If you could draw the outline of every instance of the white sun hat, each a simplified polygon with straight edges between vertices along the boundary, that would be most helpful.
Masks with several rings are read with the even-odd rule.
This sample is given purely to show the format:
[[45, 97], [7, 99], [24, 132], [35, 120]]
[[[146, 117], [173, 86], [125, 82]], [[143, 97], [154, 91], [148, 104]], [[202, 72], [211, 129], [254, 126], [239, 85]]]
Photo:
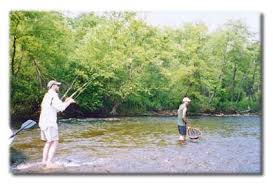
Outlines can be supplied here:
[[184, 97], [182, 101], [185, 102], [190, 102], [191, 101], [188, 97]]
[[49, 81], [47, 85], [48, 89], [49, 89], [54, 85], [61, 85], [61, 83], [54, 80], [50, 80], [52, 81]]

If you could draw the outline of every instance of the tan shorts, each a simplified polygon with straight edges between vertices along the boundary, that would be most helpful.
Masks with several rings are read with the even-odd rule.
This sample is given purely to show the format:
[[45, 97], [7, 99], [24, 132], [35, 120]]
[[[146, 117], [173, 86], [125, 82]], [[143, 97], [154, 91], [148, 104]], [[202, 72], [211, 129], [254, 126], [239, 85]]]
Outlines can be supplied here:
[[41, 130], [41, 140], [49, 142], [54, 141], [60, 140], [59, 139], [58, 130], [56, 128], [52, 127], [48, 127], [47, 129], [43, 130]]

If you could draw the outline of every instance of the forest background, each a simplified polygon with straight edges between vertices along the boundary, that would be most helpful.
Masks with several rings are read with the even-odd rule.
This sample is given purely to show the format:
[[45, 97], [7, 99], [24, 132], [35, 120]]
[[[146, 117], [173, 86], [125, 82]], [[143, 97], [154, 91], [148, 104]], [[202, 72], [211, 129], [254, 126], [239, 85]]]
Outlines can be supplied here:
[[12, 11], [10, 16], [10, 113], [12, 121], [27, 119], [32, 116], [38, 117], [43, 96], [47, 91], [46, 86], [47, 82], [54, 79], [62, 82], [61, 97], [70, 86], [72, 82], [76, 81], [72, 88], [72, 92], [76, 90], [86, 82], [91, 82], [80, 96], [76, 99], [77, 103], [69, 108], [62, 116], [69, 117], [106, 116], [119, 115], [123, 116], [132, 115], [142, 115], [148, 112], [175, 111], [181, 102], [182, 97], [186, 95], [193, 99], [190, 108], [190, 113], [242, 113], [249, 112], [258, 113], [262, 111], [262, 66], [260, 41], [256, 39], [255, 33], [251, 32], [244, 22], [240, 20], [232, 20], [227, 22], [213, 31], [209, 31], [206, 23], [187, 23], [176, 28], [168, 27], [158, 27], [147, 24], [144, 20], [139, 19], [136, 12], [106, 12], [100, 16], [93, 12], [84, 13], [76, 17], [65, 16], [62, 12]]

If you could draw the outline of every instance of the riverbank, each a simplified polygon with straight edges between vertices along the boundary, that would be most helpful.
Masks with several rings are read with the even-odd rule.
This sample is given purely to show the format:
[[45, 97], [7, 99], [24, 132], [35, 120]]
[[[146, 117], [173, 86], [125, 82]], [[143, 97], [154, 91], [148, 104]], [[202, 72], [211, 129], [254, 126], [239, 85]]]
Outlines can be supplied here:
[[[255, 112], [231, 112], [233, 113], [227, 112], [212, 112], [208, 113], [202, 112], [197, 112], [193, 113], [189, 112], [189, 116], [210, 116], [214, 117], [214, 116], [218, 117], [230, 116], [246, 116], [257, 115], [261, 115], [261, 113]], [[150, 111], [139, 115], [146, 116], [177, 116], [177, 110], [165, 110], [163, 111]]]

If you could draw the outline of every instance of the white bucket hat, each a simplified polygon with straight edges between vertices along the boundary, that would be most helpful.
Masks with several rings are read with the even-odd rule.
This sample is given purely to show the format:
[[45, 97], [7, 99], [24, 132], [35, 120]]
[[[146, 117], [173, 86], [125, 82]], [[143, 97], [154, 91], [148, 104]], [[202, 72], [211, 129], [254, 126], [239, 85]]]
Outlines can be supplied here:
[[182, 101], [185, 102], [191, 102], [191, 101], [188, 97], [184, 97]]
[[61, 85], [61, 83], [54, 80], [50, 80], [52, 81], [49, 81], [47, 85], [48, 89], [49, 89], [54, 85]]

